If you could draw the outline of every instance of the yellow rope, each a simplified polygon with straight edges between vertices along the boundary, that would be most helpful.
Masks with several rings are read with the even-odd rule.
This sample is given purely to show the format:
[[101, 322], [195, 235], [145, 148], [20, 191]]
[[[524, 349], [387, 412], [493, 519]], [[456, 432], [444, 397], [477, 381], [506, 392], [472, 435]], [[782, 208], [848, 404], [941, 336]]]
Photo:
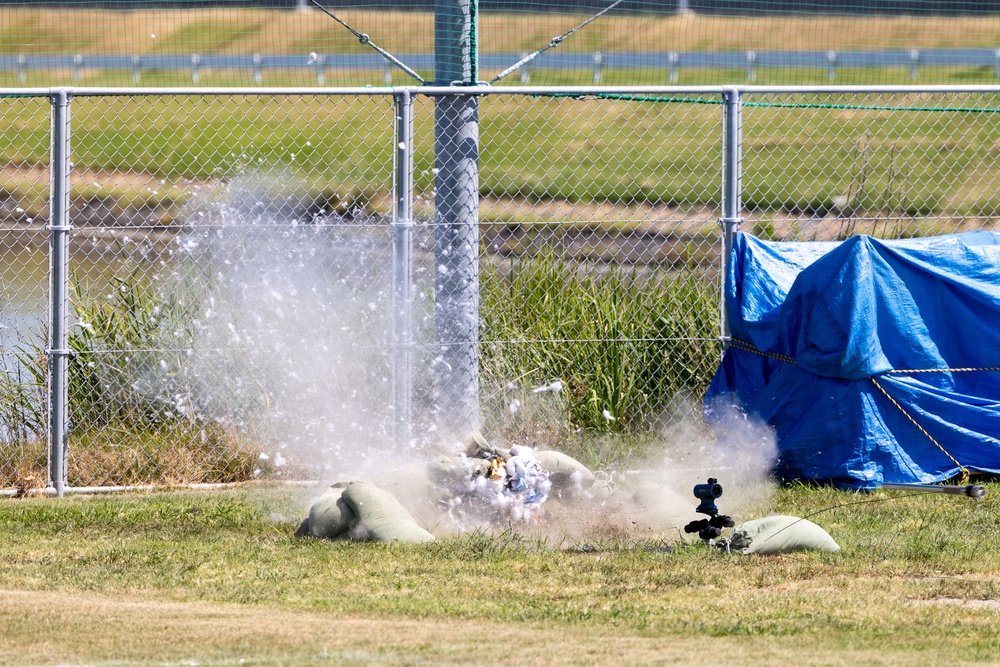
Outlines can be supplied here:
[[953, 462], [958, 466], [962, 473], [961, 478], [961, 483], [966, 483], [970, 477], [970, 472], [956, 459], [932, 436], [921, 426], [917, 422], [878, 382], [873, 376], [869, 376], [871, 381], [908, 420], [915, 426], [941, 451]]
[[[961, 483], [968, 482], [971, 473], [956, 459], [907, 412], [877, 381], [874, 376], [868, 376], [871, 381], [908, 420], [961, 470]], [[763, 356], [776, 359], [797, 365], [796, 361], [790, 357], [781, 354], [765, 352], [746, 342], [736, 339], [730, 339], [730, 344], [739, 349]], [[1000, 371], [1000, 367], [984, 367], [982, 368], [927, 369], [909, 370], [890, 370], [885, 374], [899, 374], [945, 372]]]
[[923, 373], [965, 372], [984, 371], [1000, 371], [1000, 367], [971, 367], [967, 368], [916, 369], [909, 370], [901, 369], [885, 371], [885, 374], [900, 374]]

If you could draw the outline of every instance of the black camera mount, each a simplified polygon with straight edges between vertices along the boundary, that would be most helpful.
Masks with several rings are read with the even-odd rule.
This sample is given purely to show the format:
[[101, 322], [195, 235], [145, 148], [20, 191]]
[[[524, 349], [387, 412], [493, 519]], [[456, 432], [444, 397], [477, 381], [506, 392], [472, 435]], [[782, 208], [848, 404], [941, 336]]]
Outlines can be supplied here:
[[709, 516], [711, 518], [692, 521], [684, 527], [685, 533], [698, 533], [699, 537], [707, 543], [721, 536], [722, 529], [734, 527], [735, 523], [731, 517], [719, 514], [719, 511], [714, 501], [723, 495], [723, 489], [716, 478], [709, 478], [706, 484], [698, 484], [694, 486], [693, 493], [701, 501], [696, 511]]

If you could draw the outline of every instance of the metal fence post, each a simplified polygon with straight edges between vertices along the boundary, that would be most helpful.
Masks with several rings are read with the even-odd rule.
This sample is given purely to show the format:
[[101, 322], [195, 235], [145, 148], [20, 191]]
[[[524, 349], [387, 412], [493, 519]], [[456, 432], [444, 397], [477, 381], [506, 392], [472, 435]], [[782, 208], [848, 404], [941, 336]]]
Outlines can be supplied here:
[[739, 231], [742, 223], [742, 185], [741, 181], [742, 133], [742, 93], [740, 88], [728, 87], [723, 91], [723, 146], [722, 215], [720, 219], [722, 243], [721, 272], [720, 327], [722, 344], [727, 347], [730, 337], [729, 324], [726, 309], [726, 289], [728, 280], [730, 256], [732, 252], [734, 235]]
[[200, 82], [200, 76], [201, 56], [198, 54], [192, 54], [190, 59], [191, 67], [191, 82], [196, 85]]
[[68, 244], [71, 227], [69, 217], [70, 139], [70, 90], [58, 89], [51, 93], [50, 196], [49, 206], [50, 294], [50, 312], [48, 358], [49, 384], [48, 406], [49, 418], [49, 483], [59, 498], [63, 496], [67, 479], [66, 468], [68, 425], [68, 357], [70, 353], [68, 339], [68, 292], [69, 270]]
[[[435, 365], [436, 399], [439, 423], [445, 436], [463, 437], [479, 426], [479, 232], [478, 228], [479, 166], [479, 101], [476, 95], [444, 95], [435, 98], [435, 319], [439, 353]], [[472, 85], [477, 79], [475, 8], [478, 0], [435, 0], [435, 78], [438, 85]]]
[[262, 55], [254, 53], [252, 57], [253, 73], [253, 79], [256, 84], [261, 84], [263, 80], [262, 70], [263, 70], [264, 59]]
[[393, 437], [396, 445], [410, 445], [412, 437], [411, 414], [412, 380], [412, 246], [413, 220], [412, 216], [413, 194], [413, 131], [412, 98], [409, 90], [395, 94], [396, 152], [395, 193], [395, 215], [392, 225], [393, 261], [392, 399], [393, 403]]
[[315, 65], [316, 71], [316, 79], [317, 85], [321, 86], [325, 85], [325, 54], [317, 54]]

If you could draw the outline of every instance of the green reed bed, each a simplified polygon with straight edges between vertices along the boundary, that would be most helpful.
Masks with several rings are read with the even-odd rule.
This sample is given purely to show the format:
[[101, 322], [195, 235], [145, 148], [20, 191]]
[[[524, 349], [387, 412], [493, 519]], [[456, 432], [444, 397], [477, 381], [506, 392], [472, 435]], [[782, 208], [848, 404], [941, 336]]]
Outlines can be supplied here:
[[652, 428], [660, 411], [677, 395], [694, 396], [703, 393], [719, 359], [718, 332], [718, 296], [702, 272], [691, 266], [683, 270], [658, 269], [644, 274], [642, 269], [611, 266], [582, 266], [549, 252], [515, 260], [506, 271], [490, 264], [481, 278], [483, 384], [488, 394], [502, 403], [492, 411], [501, 415], [513, 399], [524, 405], [532, 402], [531, 390], [557, 381], [563, 384], [558, 400], [570, 427], [603, 432], [626, 433]]

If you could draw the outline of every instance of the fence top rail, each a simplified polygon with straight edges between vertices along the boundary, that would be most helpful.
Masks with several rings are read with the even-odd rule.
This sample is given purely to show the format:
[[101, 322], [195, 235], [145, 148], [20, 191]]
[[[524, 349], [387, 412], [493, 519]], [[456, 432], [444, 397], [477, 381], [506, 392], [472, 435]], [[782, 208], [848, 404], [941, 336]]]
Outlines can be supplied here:
[[474, 86], [336, 87], [73, 87], [25, 88], [0, 88], [0, 98], [27, 98], [50, 97], [64, 92], [75, 97], [124, 96], [388, 96], [408, 93], [412, 96], [477, 96], [498, 95], [521, 96], [606, 96], [625, 95], [648, 96], [715, 95], [738, 92], [744, 95], [765, 94], [803, 95], [808, 94], [879, 94], [983, 93], [988, 94], [1000, 94], [1000, 84], [988, 85], [905, 85], [790, 85], [786, 86], [734, 85], [690, 86], [509, 86], [495, 87], [484, 85]]
[[412, 88], [413, 94], [431, 96], [454, 95], [517, 95], [540, 96], [555, 95], [566, 96], [637, 95], [654, 95], [659, 96], [721, 94], [738, 91], [743, 94], [767, 94], [780, 93], [787, 94], [872, 93], [1000, 93], [1000, 85], [907, 85], [797, 85], [793, 86], [735, 85], [691, 86], [511, 86], [493, 87], [489, 86], [443, 87], [428, 86]]

